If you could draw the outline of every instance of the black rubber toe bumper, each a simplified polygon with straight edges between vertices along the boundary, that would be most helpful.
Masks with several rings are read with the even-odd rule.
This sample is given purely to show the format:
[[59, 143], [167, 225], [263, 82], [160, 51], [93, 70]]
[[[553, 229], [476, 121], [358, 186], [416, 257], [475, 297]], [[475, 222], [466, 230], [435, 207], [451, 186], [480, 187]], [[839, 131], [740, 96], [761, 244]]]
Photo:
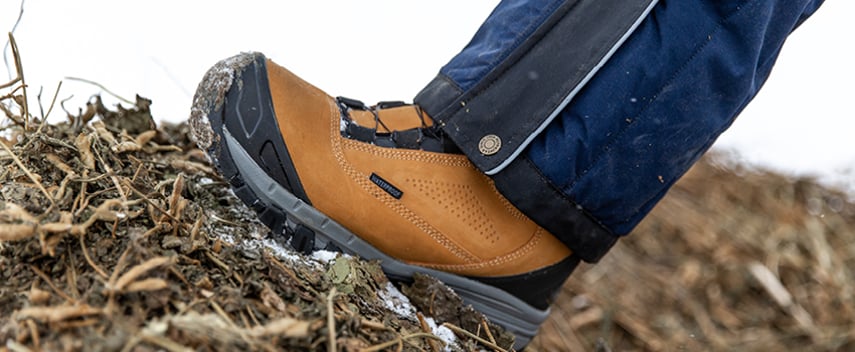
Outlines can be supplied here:
[[[270, 177], [277, 181], [290, 192], [309, 204], [311, 204], [303, 189], [286, 145], [280, 133], [269, 88], [265, 57], [257, 53], [253, 63], [245, 67], [242, 72], [236, 72], [235, 83], [227, 93], [221, 110], [208, 117], [216, 134], [222, 135], [222, 127], [226, 128], [240, 145], [248, 152], [254, 162], [263, 168]], [[223, 167], [234, 166], [223, 164], [230, 158], [218, 158]], [[220, 148], [219, 153], [228, 153]]]
[[236, 67], [228, 89], [219, 107], [209, 107], [216, 110], [207, 112], [208, 121], [219, 142], [213, 144], [208, 151], [213, 158], [217, 167], [228, 180], [236, 195], [259, 215], [259, 219], [293, 248], [301, 252], [309, 253], [317, 249], [327, 249], [337, 250], [337, 247], [322, 246], [318, 248], [314, 232], [301, 225], [288, 226], [288, 217], [286, 212], [275, 205], [263, 202], [255, 190], [247, 185], [229, 149], [224, 142], [226, 133], [246, 151], [249, 158], [282, 187], [307, 204], [311, 204], [301, 184], [287, 147], [280, 133], [269, 88], [266, 66], [267, 62], [263, 55], [254, 53], [252, 62], [244, 66]]

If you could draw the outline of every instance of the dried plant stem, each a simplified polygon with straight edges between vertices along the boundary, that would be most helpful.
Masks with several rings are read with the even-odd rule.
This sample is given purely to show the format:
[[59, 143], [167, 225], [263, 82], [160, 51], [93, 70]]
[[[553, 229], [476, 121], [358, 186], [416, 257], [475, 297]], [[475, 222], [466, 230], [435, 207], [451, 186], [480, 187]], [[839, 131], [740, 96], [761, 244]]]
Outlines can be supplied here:
[[4, 347], [9, 349], [9, 351], [16, 352], [31, 352], [32, 350], [26, 346], [11, 339], [10, 339], [6, 341], [6, 345]]
[[291, 279], [300, 284], [301, 287], [307, 290], [315, 296], [320, 296], [320, 293], [302, 279], [292, 270], [283, 264], [273, 256], [265, 253], [265, 259], [272, 264], [273, 268], [274, 267], [286, 275]]
[[337, 351], [336, 334], [335, 327], [334, 304], [334, 300], [337, 293], [335, 287], [333, 287], [327, 296], [327, 316], [328, 334], [329, 332], [328, 340], [328, 351], [333, 352]]
[[121, 182], [118, 179], [113, 169], [105, 161], [97, 150], [94, 153], [107, 172], [114, 184], [116, 188], [116, 190], [119, 194], [123, 203], [127, 203], [127, 196], [125, 195], [121, 186]]
[[[130, 253], [132, 246], [128, 245], [122, 254], [117, 261], [112, 273], [109, 278], [107, 286], [114, 286], [119, 276], [119, 273], [124, 270], [124, 269], [127, 264], [127, 258]], [[112, 291], [110, 291], [108, 307], [112, 305], [113, 301], [113, 296]]]
[[764, 265], [757, 262], [753, 262], [748, 264], [748, 270], [752, 275], [763, 287], [766, 291], [780, 307], [790, 313], [794, 319], [803, 330], [816, 336], [816, 327], [813, 319], [808, 312], [795, 301], [793, 297], [780, 280], [781, 279]]
[[209, 260], [217, 266], [221, 268], [225, 273], [228, 273], [232, 271], [230, 267], [225, 263], [223, 262], [213, 254], [209, 251], [206, 251], [205, 253]]
[[490, 342], [495, 344], [497, 342], [496, 341], [488, 325], [486, 320], [482, 320], [481, 322], [481, 326], [482, 326]]
[[157, 204], [153, 202], [144, 194], [138, 190], [128, 183], [125, 184], [131, 192], [142, 198], [142, 200], [159, 212], [163, 215], [169, 218], [171, 221], [178, 222], [178, 220], [168, 211], [164, 209]]
[[147, 261], [135, 266], [122, 275], [112, 284], [108, 286], [108, 289], [118, 291], [124, 291], [127, 286], [145, 274], [153, 270], [163, 266], [167, 266], [172, 264], [174, 260], [172, 257], [157, 257], [147, 260]]
[[19, 82], [23, 81], [22, 68], [20, 64], [20, 58], [15, 40], [13, 35], [10, 31], [8, 34], [9, 38], [9, 45], [11, 46], [13, 53], [13, 57], [15, 61], [16, 77], [10, 81], [6, 83], [0, 85], [0, 89], [11, 87]]
[[108, 279], [109, 275], [93, 261], [89, 254], [85, 244], [84, 235], [78, 236], [81, 248], [82, 253], [85, 259], [90, 266], [103, 278]]
[[209, 303], [212, 308], [220, 317], [224, 319], [227, 324], [235, 331], [237, 332], [243, 341], [249, 342], [250, 340], [247, 335], [245, 330], [240, 327], [234, 322], [220, 305], [216, 301], [212, 300]]
[[361, 326], [372, 329], [377, 330], [388, 330], [389, 328], [382, 323], [366, 319], [362, 319], [360, 323]]
[[2, 84], [0, 84], [0, 89], [2, 89], [10, 87], [17, 83], [21, 80], [20, 77], [16, 77], [10, 81]]
[[13, 151], [4, 143], [0, 143], [0, 146], [10, 155], [13, 160], [21, 169], [27, 176], [40, 190], [51, 203], [52, 207], [55, 205], [54, 199], [50, 194], [43, 186], [40, 181], [35, 176], [23, 163]]
[[493, 349], [494, 351], [499, 352], [507, 352], [507, 350], [470, 332], [466, 330], [449, 323], [443, 323], [442, 326], [446, 327], [456, 333], [461, 334], [465, 336], [473, 339], [477, 341], [483, 345]]
[[28, 319], [25, 321], [29, 331], [30, 337], [36, 350], [41, 350], [40, 337], [39, 339], [38, 327], [33, 319]]
[[62, 80], [58, 84], [53, 97], [50, 105], [48, 109], [47, 113], [43, 113], [41, 124], [39, 126], [36, 132], [36, 134], [41, 134], [43, 130], [43, 129], [47, 124], [47, 119], [53, 109], [62, 84]]
[[[65, 258], [69, 261], [66, 264], [66, 285], [67, 289], [71, 291], [72, 297], [79, 301], [81, 296], [79, 289], [78, 282], [78, 277], [79, 275], [76, 269], [77, 267], [74, 260], [74, 256], [69, 256]], [[72, 243], [67, 243], [67, 248], [70, 252], [72, 249]]]
[[[14, 24], [9, 32], [11, 34], [15, 32], [23, 17], [25, 5], [25, 0], [21, 0], [18, 15]], [[7, 68], [7, 72], [11, 77], [11, 73], [8, 70], [8, 62], [6, 58], [6, 51], [11, 43], [7, 43], [4, 47], [3, 52], [4, 62]]]
[[232, 320], [221, 306], [215, 301], [211, 301], [210, 304], [213, 310], [230, 326], [235, 329], [239, 329], [239, 328], [236, 323]]
[[103, 85], [97, 82], [82, 78], [74, 77], [64, 77], [68, 80], [77, 81], [93, 85], [103, 90], [103, 91], [125, 103], [129, 104], [134, 105], [134, 102], [122, 97], [111, 91]]
[[440, 341], [442, 340], [440, 338], [430, 333], [415, 333], [404, 336], [399, 337], [393, 340], [366, 348], [361, 350], [363, 352], [374, 352], [381, 351], [392, 346], [397, 345], [401, 345], [405, 341], [412, 339], [419, 338], [425, 338]]
[[37, 275], [56, 293], [60, 296], [67, 301], [71, 303], [76, 303], [76, 300], [71, 297], [57, 287], [52, 281], [49, 276], [34, 266], [30, 264], [30, 269]]
[[143, 334], [140, 338], [144, 341], [150, 343], [166, 350], [170, 352], [190, 352], [194, 351], [194, 349], [186, 347], [166, 337], [147, 334]]
[[10, 86], [20, 81], [23, 99], [21, 106], [23, 111], [22, 116], [24, 120], [24, 131], [29, 130], [29, 119], [28, 102], [26, 86], [20, 55], [14, 36], [11, 32], [8, 33], [9, 39], [9, 43], [12, 49], [13, 57], [15, 61], [15, 65], [17, 77], [16, 79], [9, 82], [8, 86], [4, 85], [0, 86], [0, 89]]
[[[417, 317], [423, 332], [428, 333], [432, 333], [431, 329], [426, 320], [421, 312], [417, 312]], [[430, 339], [428, 341], [431, 351], [438, 352], [442, 351], [442, 346], [436, 340]]]
[[253, 311], [250, 306], [246, 306], [245, 309], [247, 311], [248, 315], [252, 321], [253, 327], [257, 327], [262, 325], [257, 318], [253, 312]]

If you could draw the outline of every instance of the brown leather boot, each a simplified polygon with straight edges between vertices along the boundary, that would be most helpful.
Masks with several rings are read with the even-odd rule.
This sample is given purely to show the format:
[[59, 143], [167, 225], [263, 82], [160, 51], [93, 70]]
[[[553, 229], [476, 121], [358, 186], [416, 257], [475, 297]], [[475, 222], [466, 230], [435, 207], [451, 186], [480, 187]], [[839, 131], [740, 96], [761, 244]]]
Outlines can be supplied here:
[[563, 244], [512, 206], [495, 188], [491, 180], [479, 171], [443, 136], [419, 107], [398, 102], [384, 103], [369, 107], [353, 99], [332, 97], [257, 53], [239, 55], [221, 62], [209, 70], [196, 92], [191, 120], [195, 140], [209, 153], [238, 196], [258, 212], [260, 219], [278, 236], [284, 236], [292, 247], [303, 252], [329, 248], [369, 259], [379, 259], [389, 278], [407, 280], [415, 273], [426, 273], [443, 281], [476, 309], [517, 335], [517, 347], [524, 346], [536, 333], [541, 322], [547, 317], [550, 300], [579, 262]]

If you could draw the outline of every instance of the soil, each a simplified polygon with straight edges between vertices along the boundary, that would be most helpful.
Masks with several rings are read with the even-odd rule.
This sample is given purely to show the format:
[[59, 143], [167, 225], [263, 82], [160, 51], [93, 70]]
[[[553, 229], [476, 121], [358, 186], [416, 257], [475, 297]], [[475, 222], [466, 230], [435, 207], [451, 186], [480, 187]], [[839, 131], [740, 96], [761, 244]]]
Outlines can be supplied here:
[[[140, 97], [132, 108], [107, 108], [97, 98], [61, 123], [46, 124], [24, 112], [18, 88], [0, 99], [7, 117], [0, 133], [0, 342], [0, 351], [188, 351], [440, 350], [444, 346], [426, 316], [457, 332], [458, 341], [445, 347], [451, 350], [495, 350], [510, 345], [509, 337], [468, 309], [442, 284], [424, 276], [401, 289], [418, 309], [403, 314], [388, 303], [389, 282], [376, 263], [328, 253], [305, 256], [287, 251], [232, 193], [199, 149], [189, 141], [187, 124], [156, 126], [148, 108], [151, 102]], [[830, 351], [855, 349], [855, 305], [852, 269], [855, 251], [855, 208], [846, 195], [805, 179], [794, 180], [768, 172], [747, 169], [720, 157], [704, 159], [683, 178], [645, 221], [596, 265], [583, 265], [565, 285], [530, 351], [810, 350]]]
[[[60, 124], [42, 124], [36, 119], [26, 121], [11, 113], [5, 126], [4, 152], [0, 153], [0, 318], [0, 351], [47, 350], [89, 351], [282, 350], [428, 350], [441, 348], [444, 344], [423, 321], [421, 314], [397, 315], [380, 294], [388, 290], [389, 283], [378, 264], [329, 253], [309, 257], [288, 251], [233, 193], [208, 162], [207, 156], [189, 141], [187, 124], [155, 126], [148, 108], [151, 101], [138, 97], [135, 107], [107, 109], [97, 96], [87, 107]], [[462, 337], [449, 350], [473, 350], [479, 343]], [[417, 286], [407, 292], [423, 294]], [[473, 320], [482, 321], [481, 316], [470, 313]]]

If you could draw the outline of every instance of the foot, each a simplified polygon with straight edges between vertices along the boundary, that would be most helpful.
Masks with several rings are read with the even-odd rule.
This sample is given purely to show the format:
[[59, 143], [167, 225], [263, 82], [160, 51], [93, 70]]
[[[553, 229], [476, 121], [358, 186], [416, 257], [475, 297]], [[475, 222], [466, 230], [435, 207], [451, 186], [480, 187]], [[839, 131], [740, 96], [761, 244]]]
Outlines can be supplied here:
[[473, 307], [517, 335], [516, 347], [525, 347], [547, 315], [551, 300], [578, 262], [561, 242], [518, 211], [495, 189], [491, 180], [473, 167], [418, 106], [394, 102], [369, 107], [354, 99], [334, 98], [258, 54], [242, 54], [219, 63], [208, 72], [196, 92], [191, 120], [195, 140], [211, 157], [241, 199], [257, 211], [261, 220], [294, 248], [305, 253], [324, 248], [378, 260], [389, 277], [406, 281], [415, 273], [426, 273], [443, 281]]

